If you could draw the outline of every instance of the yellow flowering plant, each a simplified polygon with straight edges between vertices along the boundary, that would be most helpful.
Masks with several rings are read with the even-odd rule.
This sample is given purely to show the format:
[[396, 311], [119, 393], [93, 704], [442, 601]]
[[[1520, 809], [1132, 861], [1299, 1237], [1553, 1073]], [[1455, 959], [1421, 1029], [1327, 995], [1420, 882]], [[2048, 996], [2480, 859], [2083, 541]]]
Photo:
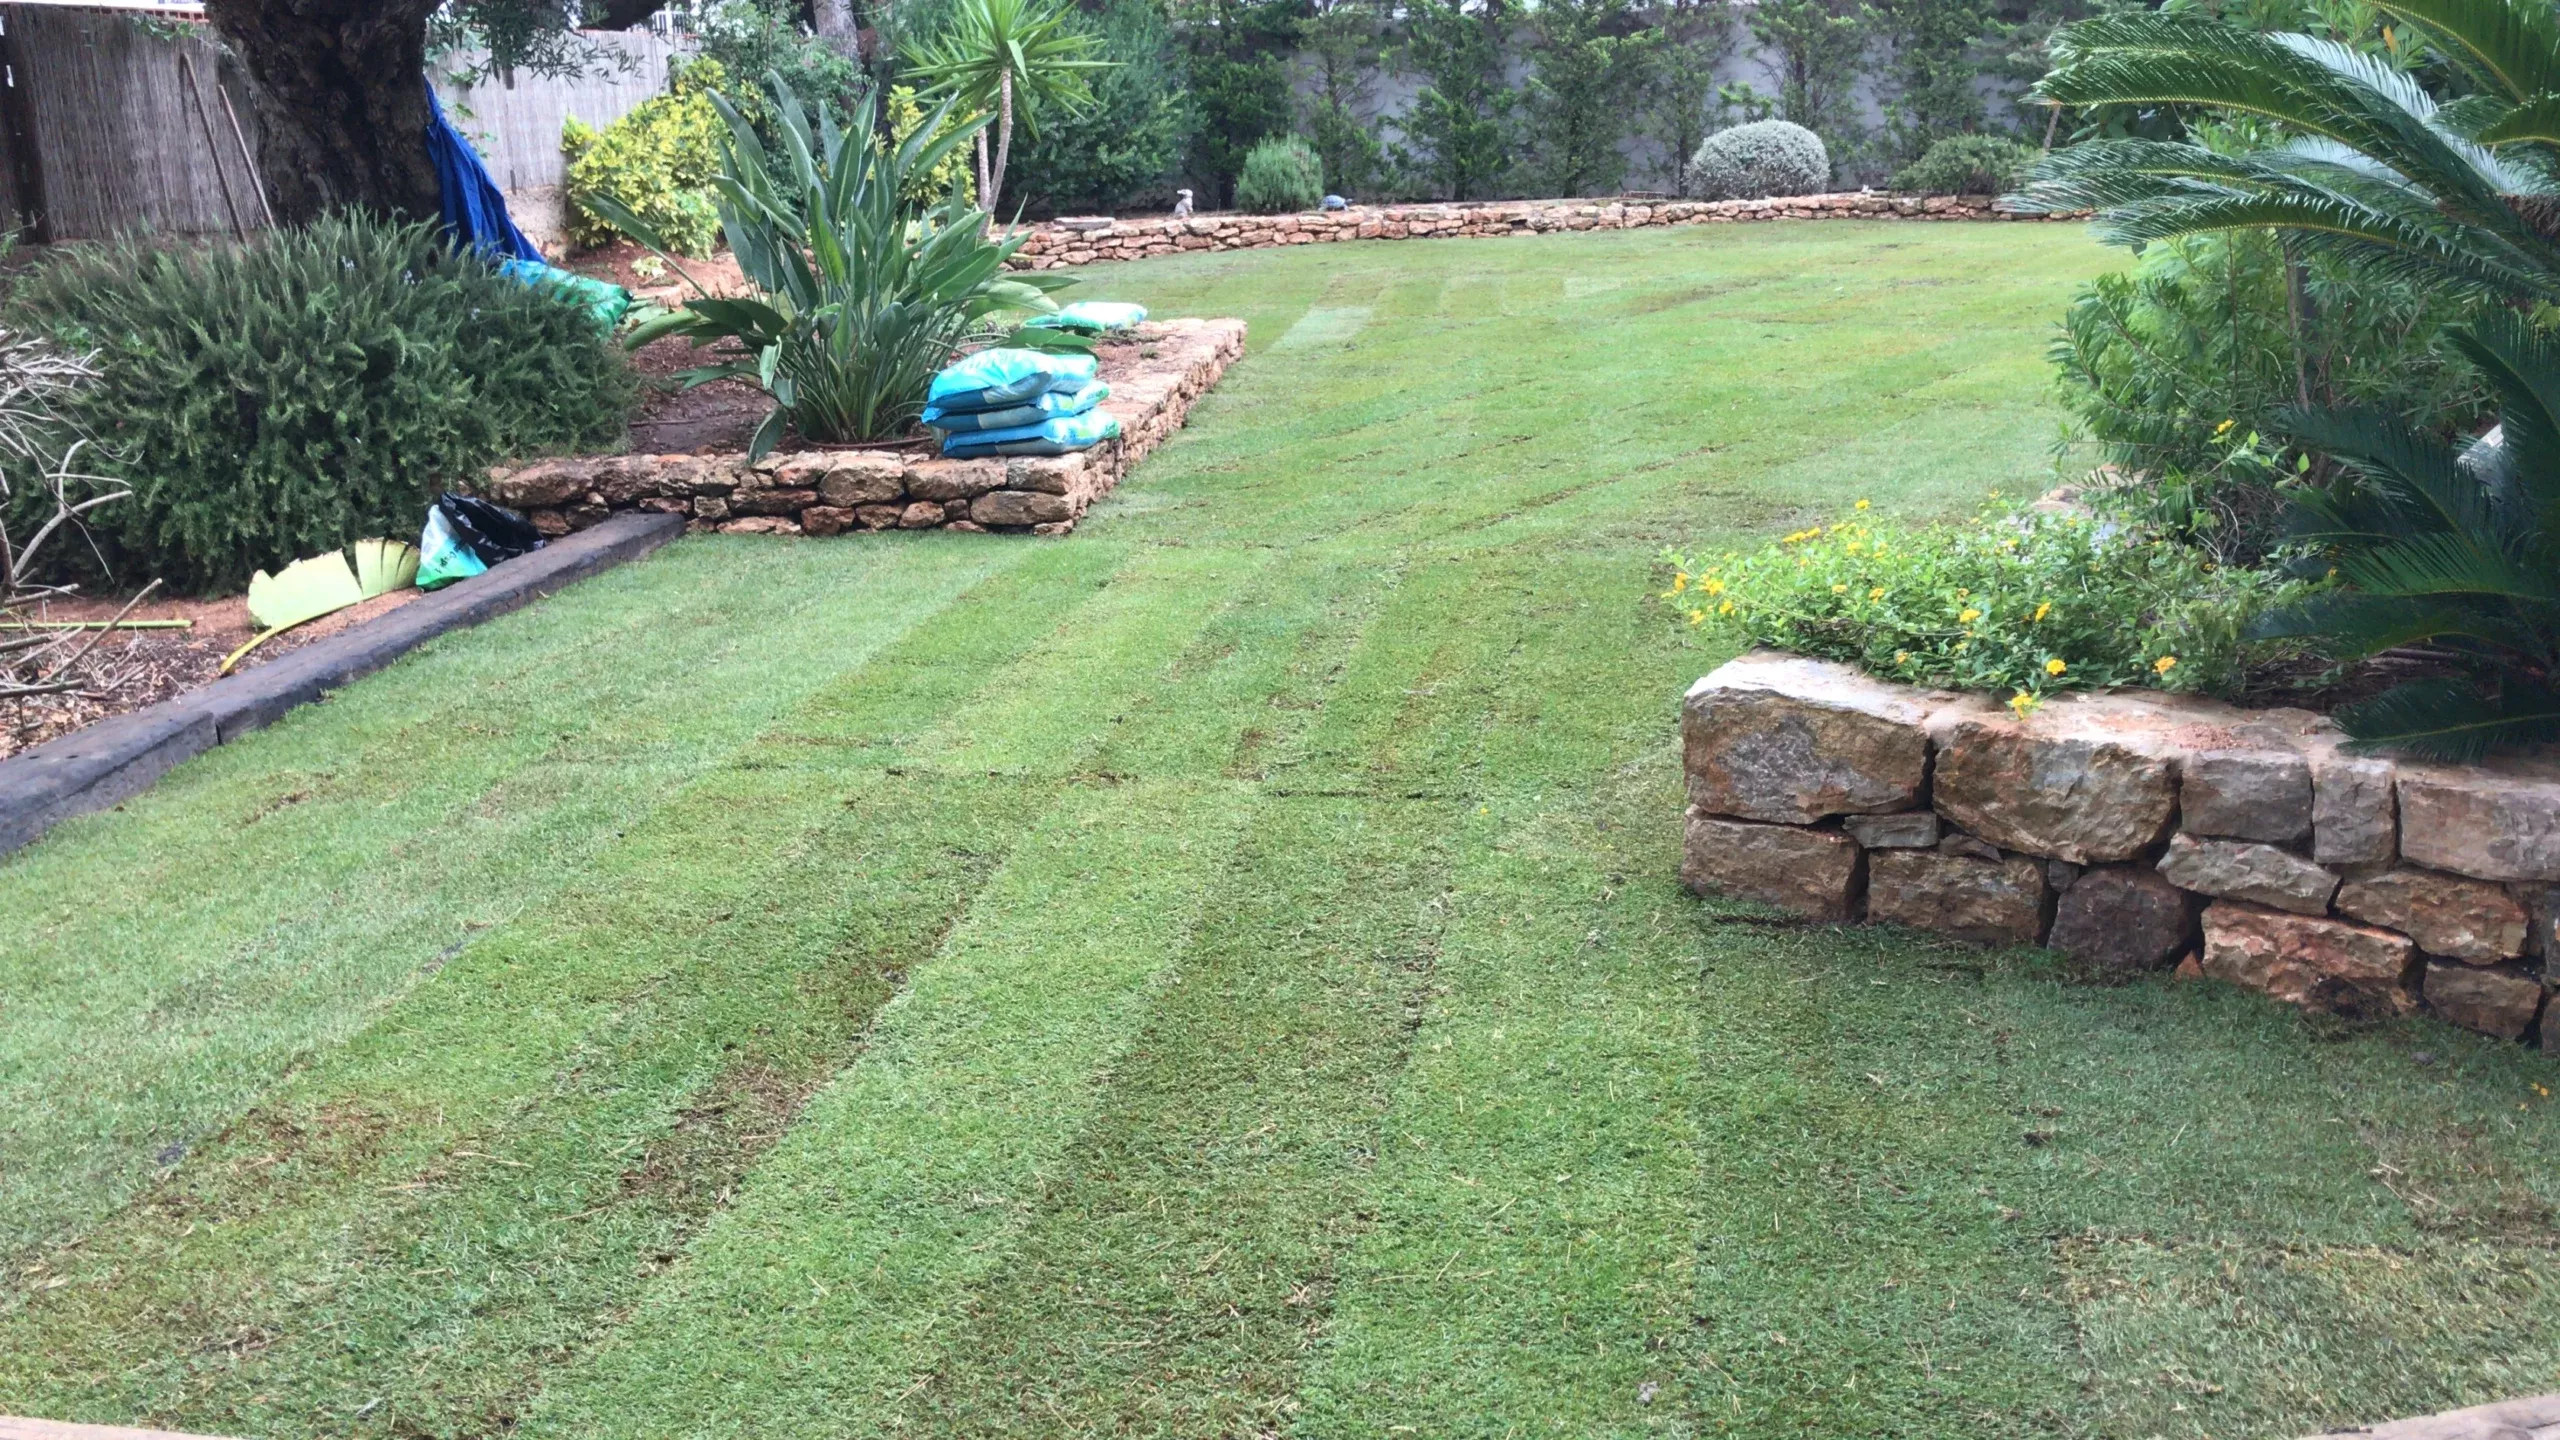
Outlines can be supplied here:
[[2304, 586], [2267, 572], [2214, 564], [2203, 551], [2122, 524], [1993, 505], [1968, 523], [1900, 527], [1860, 507], [1838, 522], [1796, 530], [1760, 550], [1709, 557], [1665, 551], [1663, 597], [1685, 624], [1717, 628], [1739, 640], [1857, 664], [1878, 675], [1917, 684], [1991, 692], [2027, 714], [2050, 692], [2119, 686], [2221, 694], [2237, 691], [2254, 668], [2294, 652], [2243, 638], [2248, 621], [2272, 603], [2299, 598]]

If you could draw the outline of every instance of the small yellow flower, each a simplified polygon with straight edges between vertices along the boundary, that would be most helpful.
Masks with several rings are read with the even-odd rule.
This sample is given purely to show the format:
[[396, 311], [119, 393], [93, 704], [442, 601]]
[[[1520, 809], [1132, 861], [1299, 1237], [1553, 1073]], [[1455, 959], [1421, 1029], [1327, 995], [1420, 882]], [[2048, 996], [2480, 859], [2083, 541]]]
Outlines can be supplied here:
[[2044, 666], [2047, 675], [2057, 677], [2062, 676], [2068, 669], [2067, 663], [2059, 657], [2048, 658]]
[[1966, 624], [1971, 624], [1980, 618], [1982, 612], [1977, 609], [1968, 607], [1959, 612], [1959, 623]]
[[2213, 438], [2219, 439], [2234, 428], [2235, 422], [2230, 419], [2226, 419], [2217, 426], [2213, 433]]
[[1854, 508], [1859, 511], [1865, 511], [1871, 509], [1871, 501], [1862, 498], [1855, 502]]
[[1703, 593], [1711, 597], [1722, 595], [1726, 588], [1725, 582], [1720, 579], [1708, 578], [1700, 587]]
[[1969, 589], [1963, 588], [1958, 588], [1955, 592], [1955, 598], [1960, 601], [1968, 600], [1970, 597]]
[[1672, 587], [1672, 593], [1678, 593], [1688, 588], [1690, 578], [1687, 573], [1683, 572], [1675, 575]]
[[1836, 594], [1845, 594], [1849, 587], [1844, 583], [1836, 583], [1831, 586], [1831, 593]]
[[1843, 547], [1845, 553], [1852, 555], [1858, 554], [1862, 547], [1860, 542], [1854, 539], [1846, 542]]
[[1954, 652], [1960, 654], [1969, 651], [1969, 640], [1959, 640], [1953, 648]]
[[1907, 665], [1911, 658], [1910, 652], [1906, 650], [1897, 652], [1895, 659], [1896, 665]]
[[2037, 709], [2041, 703], [2040, 698], [2020, 689], [2008, 700], [2007, 705], [2021, 720]]
[[1879, 600], [1884, 597], [1887, 592], [1885, 587], [1878, 586], [1870, 589], [1867, 596], [1871, 600]]
[[1694, 626], [1701, 624], [1706, 617], [1704, 611], [1694, 609], [1689, 612], [1689, 622]]
[[2177, 657], [2173, 655], [2163, 655], [2153, 662], [2153, 668], [2157, 674], [2165, 675], [2179, 663]]
[[1718, 607], [1717, 614], [1722, 615], [1729, 615], [1735, 612], [1736, 607], [1734, 601], [1727, 599]]
[[2031, 618], [2031, 622], [2041, 622], [2050, 612], [2052, 608], [2050, 602], [2043, 602], [2038, 605]]

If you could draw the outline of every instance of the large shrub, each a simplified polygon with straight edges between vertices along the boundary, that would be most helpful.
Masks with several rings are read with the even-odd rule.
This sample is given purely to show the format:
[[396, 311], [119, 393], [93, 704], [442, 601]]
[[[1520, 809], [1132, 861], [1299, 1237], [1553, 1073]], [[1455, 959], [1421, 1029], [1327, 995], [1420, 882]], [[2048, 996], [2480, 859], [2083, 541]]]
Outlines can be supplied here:
[[685, 256], [708, 256], [718, 237], [718, 216], [708, 185], [717, 168], [720, 117], [709, 98], [730, 83], [720, 63], [705, 59], [679, 65], [673, 73], [670, 92], [645, 101], [600, 131], [572, 117], [564, 123], [562, 144], [568, 158], [569, 231], [573, 242], [582, 247], [602, 246], [624, 237], [627, 232], [603, 216], [599, 198], [645, 221], [663, 249]]
[[[433, 228], [340, 217], [236, 247], [184, 252], [129, 243], [59, 251], [17, 286], [12, 301], [23, 323], [75, 353], [93, 352], [99, 380], [63, 398], [65, 413], [102, 442], [133, 497], [93, 517], [98, 552], [119, 578], [159, 577], [180, 590], [211, 594], [239, 588], [252, 572], [370, 535], [414, 533], [433, 494], [508, 457], [615, 442], [637, 385], [581, 303], [509, 279], [475, 256], [453, 254]], [[11, 496], [11, 519], [23, 521], [22, 495]]]
[[1871, 520], [1863, 510], [1837, 523], [1804, 529], [1756, 552], [1709, 558], [1666, 554], [1673, 578], [1663, 597], [1693, 625], [1712, 625], [1755, 643], [1860, 665], [1872, 673], [1908, 683], [1995, 692], [2028, 709], [2052, 691], [2117, 685], [2214, 692], [2235, 689], [2264, 650], [2243, 641], [2244, 630], [2271, 601], [2290, 595], [2284, 583], [2262, 572], [2218, 566], [2194, 548], [2126, 527], [2034, 512], [1993, 510], [1960, 525], [1909, 527]]
[[[787, 422], [816, 442], [893, 439], [913, 428], [934, 375], [968, 342], [993, 337], [1005, 316], [1054, 309], [1046, 294], [1073, 282], [1059, 276], [1007, 274], [1004, 265], [1024, 241], [1018, 233], [991, 238], [989, 216], [954, 189], [922, 211], [908, 198], [916, 177], [931, 172], [981, 132], [984, 120], [954, 123], [947, 103], [893, 147], [875, 144], [876, 111], [866, 98], [844, 130], [824, 118], [814, 130], [795, 99], [785, 90], [772, 98], [793, 142], [780, 155], [767, 152], [740, 111], [715, 97], [729, 131], [717, 184], [725, 234], [754, 297], [697, 297], [682, 308], [646, 319], [625, 338], [634, 349], [664, 335], [732, 345], [744, 355], [687, 372], [689, 383], [732, 377], [763, 386], [777, 406], [751, 443], [757, 455], [770, 450]], [[610, 211], [611, 218], [648, 240], [645, 221]]]
[[771, 144], [781, 141], [761, 86], [775, 74], [807, 110], [848, 116], [866, 86], [861, 66], [829, 41], [810, 32], [799, 19], [803, 6], [787, 0], [725, 0], [702, 13], [693, 28], [700, 58], [718, 64], [716, 89], [758, 126], [759, 134]]
[[1819, 193], [1828, 187], [1831, 163], [1820, 137], [1805, 127], [1781, 120], [1764, 120], [1731, 127], [1706, 138], [1690, 161], [1690, 192], [1707, 199], [1751, 199]]
[[1254, 214], [1279, 214], [1315, 209], [1324, 194], [1321, 164], [1310, 145], [1300, 137], [1288, 135], [1264, 139], [1249, 152], [1236, 182], [1236, 207]]
[[2014, 189], [2041, 154], [2037, 147], [1996, 136], [1977, 134], [1949, 136], [1930, 145], [1920, 158], [1893, 175], [1891, 189], [1926, 195], [1997, 195]]
[[2099, 276], [2075, 297], [2051, 352], [2074, 435], [2096, 442], [2118, 483], [2093, 492], [2101, 503], [2204, 544], [2226, 563], [2255, 563], [2280, 539], [2283, 503], [2275, 484], [2295, 477], [2302, 455], [2276, 441], [2279, 411], [2302, 402], [2379, 409], [2408, 424], [2450, 433], [2482, 417], [2486, 391], [2444, 332], [2462, 306], [2441, 287], [2322, 254], [2289, 262], [2282, 242], [2262, 231], [2151, 244], [2130, 271]]
[[1197, 121], [1195, 98], [1184, 85], [1174, 35], [1161, 7], [1152, 0], [1115, 0], [1097, 15], [1078, 20], [1096, 33], [1108, 68], [1092, 73], [1090, 105], [1044, 117], [1037, 133], [1029, 137], [1017, 161], [1015, 185], [1033, 208], [1052, 213], [1075, 209], [1107, 211], [1134, 204], [1169, 203], [1175, 171], [1192, 140]]

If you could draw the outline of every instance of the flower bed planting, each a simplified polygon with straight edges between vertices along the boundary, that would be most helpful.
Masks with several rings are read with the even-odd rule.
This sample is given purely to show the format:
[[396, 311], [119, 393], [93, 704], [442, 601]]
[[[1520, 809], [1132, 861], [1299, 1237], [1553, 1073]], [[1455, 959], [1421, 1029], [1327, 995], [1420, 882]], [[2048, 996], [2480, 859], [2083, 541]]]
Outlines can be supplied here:
[[1682, 713], [1689, 802], [1682, 878], [1691, 888], [1770, 903], [1825, 922], [1888, 921], [1986, 943], [2049, 945], [2110, 976], [2179, 966], [2313, 1008], [2377, 1016], [2426, 1008], [2462, 1026], [2510, 1040], [2533, 1035], [2555, 978], [2553, 928], [2560, 915], [2560, 757], [2525, 756], [2460, 767], [2350, 753], [2332, 722], [2303, 710], [2241, 708], [2193, 695], [2121, 692], [2059, 694], [2032, 708], [1892, 682], [1841, 663], [1760, 650], [1722, 666], [1690, 689]]
[[1244, 350], [1245, 322], [1231, 319], [1179, 319], [1140, 326], [1129, 343], [1101, 347], [1102, 375], [1114, 392], [1100, 407], [1120, 421], [1120, 436], [1084, 452], [1053, 457], [950, 461], [918, 448], [785, 448], [752, 462], [744, 452], [570, 457], [492, 471], [483, 494], [524, 511], [549, 535], [582, 529], [621, 509], [686, 514], [695, 529], [725, 532], [824, 535], [903, 528], [1064, 534], [1145, 455], [1182, 424], [1190, 406]]

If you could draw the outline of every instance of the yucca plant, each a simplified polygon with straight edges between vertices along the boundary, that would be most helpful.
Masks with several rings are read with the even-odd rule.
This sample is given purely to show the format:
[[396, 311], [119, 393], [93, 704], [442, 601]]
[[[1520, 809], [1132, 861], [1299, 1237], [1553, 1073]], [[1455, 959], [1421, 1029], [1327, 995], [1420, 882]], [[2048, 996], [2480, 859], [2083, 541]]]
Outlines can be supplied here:
[[2057, 63], [2030, 98], [2068, 105], [2190, 105], [2261, 117], [2281, 139], [2231, 154], [2192, 142], [2098, 139], [2053, 152], [2036, 166], [2010, 207], [2034, 213], [2095, 209], [2101, 235], [2122, 244], [2239, 229], [2276, 228], [2305, 246], [2340, 248], [2409, 278], [2521, 300], [2560, 302], [2560, 171], [2560, 21], [2546, 0], [2376, 0], [2376, 9], [2424, 36], [2471, 88], [2462, 98], [2445, 104], [2389, 58], [2307, 33], [2253, 33], [2200, 17], [2150, 12], [2101, 17], [2067, 27], [2052, 42]]
[[[851, 442], [895, 439], [914, 427], [934, 374], [967, 343], [999, 334], [1001, 316], [1056, 310], [1049, 294], [1073, 282], [1060, 277], [1006, 272], [1022, 235], [989, 236], [989, 216], [955, 192], [919, 210], [908, 198], [910, 177], [927, 174], [975, 134], [982, 121], [953, 122], [947, 105], [894, 145], [877, 142], [873, 98], [864, 98], [847, 129], [822, 110], [816, 128], [779, 76], [767, 77], [782, 141], [777, 155], [767, 149], [748, 120], [721, 96], [712, 97], [726, 125], [721, 171], [712, 181], [727, 242], [755, 297], [716, 297], [699, 286], [684, 307], [644, 317], [625, 339], [633, 349], [672, 334], [701, 345], [732, 341], [745, 353], [683, 373], [688, 386], [733, 377], [757, 383], [777, 402], [750, 445], [758, 457], [770, 450], [788, 423], [814, 442]], [[609, 220], [664, 253], [639, 217], [603, 210]]]
[[991, 209], [998, 204], [1017, 121], [1031, 135], [1044, 105], [1077, 111], [1092, 103], [1089, 75], [1115, 63], [1097, 58], [1101, 41], [1080, 23], [1067, 0], [960, 0], [943, 34], [909, 51], [908, 64], [926, 85], [924, 94], [993, 118], [993, 135], [982, 129], [975, 132], [979, 199]]
[[2389, 415], [2370, 411], [2287, 412], [2283, 422], [2296, 440], [2341, 460], [2347, 477], [2328, 489], [2306, 487], [2297, 498], [2292, 531], [2316, 564], [2332, 567], [2340, 587], [2260, 618], [2257, 634], [2315, 639], [2344, 659], [2401, 651], [2435, 672], [2338, 711], [2337, 720], [2357, 741], [2435, 758], [2470, 759], [2496, 749], [2560, 739], [2560, 344], [2509, 313], [2498, 312], [2452, 332], [2454, 341], [2489, 381], [2500, 400], [2500, 425], [2463, 450]]

